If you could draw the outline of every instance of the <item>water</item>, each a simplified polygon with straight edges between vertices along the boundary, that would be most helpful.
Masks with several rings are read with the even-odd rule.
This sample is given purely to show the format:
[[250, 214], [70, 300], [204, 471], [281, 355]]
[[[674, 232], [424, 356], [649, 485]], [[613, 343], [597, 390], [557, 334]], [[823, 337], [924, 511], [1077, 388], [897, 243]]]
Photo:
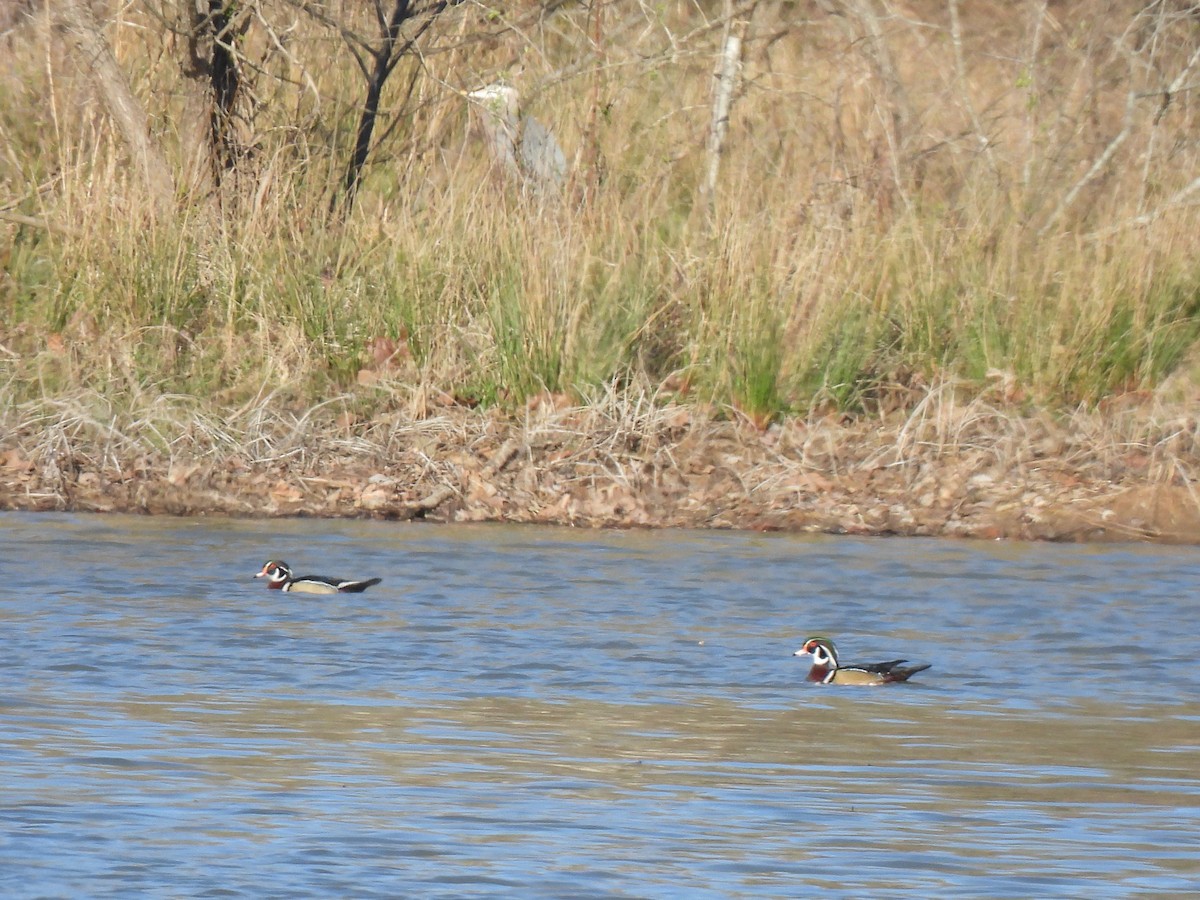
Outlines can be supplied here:
[[[713, 897], [1177, 897], [1200, 890], [1200, 622], [1195, 598], [1200, 556], [1194, 548], [1058, 546], [710, 533], [636, 533], [323, 521], [265, 522], [0, 514], [0, 896]], [[830, 633], [852, 661], [908, 656], [935, 664], [908, 684], [869, 689], [806, 685], [807, 662], [790, 656], [808, 632]], [[273, 555], [322, 574], [385, 579], [365, 594], [327, 597], [269, 592], [252, 575]]]

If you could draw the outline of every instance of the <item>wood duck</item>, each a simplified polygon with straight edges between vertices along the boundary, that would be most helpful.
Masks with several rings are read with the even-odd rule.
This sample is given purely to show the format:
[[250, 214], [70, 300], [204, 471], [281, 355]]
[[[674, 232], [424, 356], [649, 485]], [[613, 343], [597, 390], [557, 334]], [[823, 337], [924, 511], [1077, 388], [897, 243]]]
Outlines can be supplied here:
[[836, 646], [827, 637], [813, 636], [806, 639], [802, 647], [793, 654], [797, 656], [812, 654], [813, 664], [807, 676], [807, 681], [827, 684], [832, 683], [862, 685], [873, 685], [906, 681], [914, 674], [929, 668], [931, 664], [904, 666], [907, 660], [900, 659], [876, 663], [848, 665], [839, 664]]
[[364, 592], [368, 587], [381, 583], [382, 578], [374, 578], [363, 580], [347, 580], [311, 575], [296, 577], [286, 562], [270, 559], [254, 577], [267, 577], [269, 589], [321, 594], [329, 594], [341, 592], [354, 593]]

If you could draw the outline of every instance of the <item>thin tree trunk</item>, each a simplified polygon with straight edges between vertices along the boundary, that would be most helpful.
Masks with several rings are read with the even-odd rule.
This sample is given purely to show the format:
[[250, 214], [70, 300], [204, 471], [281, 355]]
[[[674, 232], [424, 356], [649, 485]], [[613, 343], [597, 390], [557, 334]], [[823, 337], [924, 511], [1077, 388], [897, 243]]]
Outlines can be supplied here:
[[[384, 23], [380, 9], [383, 42], [379, 48], [371, 53], [373, 64], [367, 76], [368, 87], [356, 135], [355, 147], [344, 178], [341, 202], [347, 211], [352, 208], [365, 164], [371, 149], [371, 142], [377, 118], [383, 86], [399, 61], [432, 24], [439, 14], [452, 4], [462, 0], [437, 0], [420, 10], [414, 10], [411, 0], [396, 0], [390, 18]], [[419, 15], [425, 17], [414, 35], [398, 46], [402, 26], [409, 19]], [[338, 206], [339, 198], [335, 195], [331, 203], [331, 208]]]
[[55, 27], [72, 42], [90, 74], [102, 101], [126, 143], [132, 158], [153, 201], [157, 212], [162, 215], [173, 207], [175, 191], [174, 179], [164, 156], [150, 135], [148, 116], [133, 94], [88, 4], [83, 0], [58, 0], [54, 6]]
[[709, 216], [714, 211], [720, 163], [728, 130], [730, 110], [741, 58], [742, 37], [730, 24], [727, 28], [720, 58], [715, 75], [713, 102], [708, 142], [708, 161], [705, 179], [701, 187], [702, 195], [706, 198]]
[[211, 141], [223, 169], [230, 172], [235, 169], [245, 150], [235, 135], [233, 118], [241, 84], [241, 72], [234, 44], [243, 34], [248, 21], [245, 15], [236, 11], [235, 5], [224, 0], [209, 0], [208, 26], [212, 34], [212, 52], [210, 72], [213, 101], [211, 116]]
[[344, 191], [343, 202], [347, 210], [352, 207], [365, 163], [369, 153], [383, 87], [394, 67], [393, 56], [402, 25], [410, 15], [411, 0], [397, 0], [385, 30], [383, 44], [373, 54], [374, 65], [368, 79], [367, 92], [359, 122], [353, 154], [347, 169], [343, 187]]

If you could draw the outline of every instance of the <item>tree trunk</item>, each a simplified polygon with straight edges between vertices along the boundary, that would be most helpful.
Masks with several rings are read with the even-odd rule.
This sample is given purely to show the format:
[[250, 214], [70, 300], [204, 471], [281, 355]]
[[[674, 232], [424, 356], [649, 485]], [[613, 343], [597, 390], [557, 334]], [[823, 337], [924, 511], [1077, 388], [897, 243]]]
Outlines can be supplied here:
[[55, 27], [72, 42], [81, 60], [89, 72], [104, 105], [126, 143], [132, 158], [152, 199], [157, 213], [166, 215], [174, 206], [175, 186], [171, 171], [162, 153], [150, 136], [147, 115], [133, 94], [88, 4], [83, 0], [57, 0], [53, 7]]
[[357, 130], [355, 147], [343, 182], [343, 201], [346, 211], [352, 208], [365, 163], [369, 153], [383, 87], [395, 65], [393, 58], [402, 25], [411, 14], [410, 0], [396, 0], [392, 13], [383, 31], [383, 43], [373, 54], [373, 67], [368, 77], [367, 92]]

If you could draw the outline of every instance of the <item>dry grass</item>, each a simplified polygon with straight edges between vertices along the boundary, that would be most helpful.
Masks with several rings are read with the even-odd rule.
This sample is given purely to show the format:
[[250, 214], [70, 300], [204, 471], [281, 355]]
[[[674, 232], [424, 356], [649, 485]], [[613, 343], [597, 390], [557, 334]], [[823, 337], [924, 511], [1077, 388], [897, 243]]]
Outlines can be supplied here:
[[[384, 97], [384, 131], [349, 219], [331, 217], [328, 200], [342, 173], [362, 84], [340, 40], [287, 5], [265, 2], [243, 48], [258, 67], [241, 134], [254, 152], [217, 204], [183, 189], [194, 152], [174, 129], [186, 102], [174, 49], [145, 5], [128, 6], [106, 32], [175, 169], [181, 195], [174, 219], [156, 218], [118, 137], [43, 21], [24, 26], [0, 85], [0, 421], [39, 460], [81, 449], [119, 466], [150, 452], [176, 462], [238, 458], [251, 466], [293, 465], [306, 472], [347, 455], [380, 462], [422, 446], [427, 470], [447, 479], [446, 447], [489, 453], [500, 421], [520, 430], [522, 447], [558, 442], [577, 479], [587, 471], [622, 488], [645, 490], [707, 431], [782, 433], [773, 471], [744, 491], [810, 472], [833, 478], [885, 467], [917, 489], [935, 465], [961, 459], [1007, 474], [1058, 461], [1116, 479], [1135, 455], [1152, 481], [1193, 483], [1195, 425], [1185, 412], [1198, 396], [1194, 363], [1200, 330], [1200, 181], [1197, 8], [1189, 3], [1086, 2], [1067, 17], [1045, 3], [855, 2], [840, 4], [732, 4], [745, 50], [715, 197], [702, 198], [713, 72], [725, 30], [722, 3], [602, 4], [600, 26], [581, 5], [538, 17], [534, 3], [456, 6], [427, 36], [421, 57], [400, 65]], [[574, 168], [562, 193], [530, 190], [492, 165], [464, 90], [507, 78], [562, 145]], [[835, 432], [822, 425], [831, 413], [852, 417]]]
[[645, 383], [587, 398], [581, 405], [547, 396], [518, 415], [448, 406], [419, 419], [395, 412], [357, 423], [345, 420], [350, 394], [295, 411], [270, 402], [222, 412], [186, 396], [160, 397], [137, 409], [111, 407], [96, 393], [7, 407], [0, 416], [0, 507], [23, 509], [114, 510], [177, 514], [419, 516], [461, 521], [492, 520], [622, 526], [742, 527], [878, 534], [936, 534], [995, 538], [1200, 540], [1200, 500], [1195, 479], [1200, 454], [1200, 423], [1194, 415], [1161, 409], [1021, 418], [949, 382], [931, 386], [912, 411], [850, 418], [833, 415], [788, 420], [762, 431], [749, 418], [724, 416], [715, 408], [666, 402]]

